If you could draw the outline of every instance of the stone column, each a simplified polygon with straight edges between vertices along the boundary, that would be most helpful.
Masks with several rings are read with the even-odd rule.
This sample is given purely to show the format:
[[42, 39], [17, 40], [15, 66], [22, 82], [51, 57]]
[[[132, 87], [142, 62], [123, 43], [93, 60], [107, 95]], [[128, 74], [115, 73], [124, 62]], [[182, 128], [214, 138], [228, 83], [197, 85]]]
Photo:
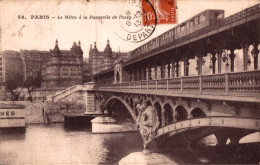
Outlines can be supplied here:
[[136, 81], [137, 79], [137, 70], [136, 66], [133, 66], [133, 81]]
[[234, 72], [234, 57], [235, 59], [234, 49], [229, 50], [231, 51], [230, 56], [229, 54], [231, 66], [231, 72]]
[[198, 69], [198, 75], [202, 75], [202, 55], [199, 55], [198, 58], [198, 63], [197, 61]]
[[213, 74], [215, 74], [216, 64], [216, 58], [215, 53], [212, 53], [212, 59], [211, 57], [212, 65], [212, 70]]
[[175, 59], [173, 57], [171, 61], [172, 69], [171, 67], [172, 71], [172, 78], [176, 77], [175, 76]]
[[258, 44], [256, 43], [252, 45], [254, 46], [252, 52], [251, 53], [254, 59], [254, 70], [257, 70], [258, 68], [258, 53], [259, 55]]
[[148, 80], [149, 80], [153, 79], [151, 77], [151, 65], [152, 64], [148, 63]]
[[157, 66], [155, 62], [154, 71], [155, 79], [157, 79]]
[[161, 68], [160, 66], [161, 72], [161, 79], [164, 79], [165, 77], [165, 65], [163, 59], [161, 62]]
[[146, 75], [147, 71], [146, 73], [147, 67], [146, 63], [145, 65], [144, 63], [143, 76], [143, 80], [144, 80], [148, 79], [146, 77]]
[[177, 77], [181, 76], [179, 74], [179, 61], [176, 61], [176, 67], [175, 65], [176, 69], [176, 77]]
[[185, 57], [184, 62], [184, 76], [188, 76], [189, 74], [189, 61], [188, 57]]
[[170, 61], [167, 66], [168, 72], [168, 77], [169, 79], [171, 74], [170, 73], [171, 70]]
[[218, 73], [221, 73], [221, 69], [222, 57], [222, 51], [223, 53], [222, 49], [217, 49], [216, 51], [217, 55], [217, 59], [218, 63], [217, 62], [218, 66]]
[[247, 71], [248, 69], [247, 63], [248, 61], [248, 51], [249, 45], [250, 44], [246, 43], [244, 44], [243, 45], [243, 59], [244, 71]]

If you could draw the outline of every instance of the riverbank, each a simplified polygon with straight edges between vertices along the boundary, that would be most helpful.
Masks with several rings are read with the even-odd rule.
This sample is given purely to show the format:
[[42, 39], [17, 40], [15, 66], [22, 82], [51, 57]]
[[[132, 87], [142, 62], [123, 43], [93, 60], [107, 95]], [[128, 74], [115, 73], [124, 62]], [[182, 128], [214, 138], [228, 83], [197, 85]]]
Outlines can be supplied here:
[[54, 103], [50, 102], [43, 102], [39, 100], [31, 102], [29, 101], [14, 101], [16, 102], [8, 101], [1, 101], [0, 104], [14, 104], [21, 105], [25, 106], [25, 121], [26, 125], [31, 124], [36, 124], [53, 123], [57, 123], [64, 122], [64, 115], [83, 115], [85, 110], [84, 106], [80, 104], [70, 104], [70, 102], [65, 103], [61, 102]]

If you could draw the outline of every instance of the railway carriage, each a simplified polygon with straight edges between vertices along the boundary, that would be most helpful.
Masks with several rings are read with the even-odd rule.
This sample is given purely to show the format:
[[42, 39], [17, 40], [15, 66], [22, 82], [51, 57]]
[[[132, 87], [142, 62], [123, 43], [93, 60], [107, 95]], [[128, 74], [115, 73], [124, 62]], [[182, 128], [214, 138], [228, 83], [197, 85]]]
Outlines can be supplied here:
[[160, 47], [171, 43], [175, 40], [188, 35], [194, 32], [209, 26], [213, 24], [216, 24], [221, 22], [224, 21], [224, 10], [205, 10], [184, 22], [173, 28], [169, 30], [155, 38], [151, 40], [145, 44], [135, 49], [130, 53], [132, 53], [132, 57], [135, 57], [140, 55], [151, 51]]

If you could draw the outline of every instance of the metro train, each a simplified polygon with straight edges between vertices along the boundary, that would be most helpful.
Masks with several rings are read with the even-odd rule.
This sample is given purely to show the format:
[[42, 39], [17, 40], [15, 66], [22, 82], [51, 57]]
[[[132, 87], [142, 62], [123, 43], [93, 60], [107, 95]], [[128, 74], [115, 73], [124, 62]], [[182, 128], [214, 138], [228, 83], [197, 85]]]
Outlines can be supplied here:
[[216, 23], [219, 22], [224, 21], [224, 10], [206, 10], [196, 15], [184, 22], [173, 28], [158, 36], [146, 43], [139, 47], [135, 49], [131, 52], [132, 56], [132, 58], [140, 55], [153, 50], [164, 45], [169, 44], [175, 40], [190, 34], [201, 29]]

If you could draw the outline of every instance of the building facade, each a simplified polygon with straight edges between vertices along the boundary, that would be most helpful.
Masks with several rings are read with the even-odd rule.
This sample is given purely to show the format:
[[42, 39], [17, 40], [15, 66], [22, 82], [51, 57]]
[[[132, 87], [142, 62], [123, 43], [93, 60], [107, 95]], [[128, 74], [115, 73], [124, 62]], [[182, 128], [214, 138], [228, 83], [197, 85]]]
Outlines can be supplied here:
[[58, 41], [56, 40], [55, 48], [54, 49], [50, 51], [50, 55], [46, 64], [42, 66], [42, 76], [43, 80], [42, 85], [43, 88], [64, 87], [64, 88], [82, 83], [83, 77], [83, 51], [82, 51], [80, 42], [79, 41], [78, 45], [74, 42], [72, 47], [69, 51], [67, 50], [60, 50], [58, 45]]
[[42, 71], [44, 66], [46, 66], [46, 64], [50, 55], [50, 52], [48, 51], [29, 50], [20, 50], [20, 56], [22, 59], [24, 67], [23, 69], [24, 81], [26, 81], [29, 77], [33, 77], [38, 74], [41, 74], [41, 70]]
[[120, 52], [113, 52], [110, 46], [109, 39], [107, 42], [106, 49], [105, 47], [104, 51], [99, 51], [97, 48], [96, 43], [95, 41], [93, 49], [91, 44], [90, 46], [89, 57], [90, 67], [91, 65], [91, 71], [92, 75], [95, 74], [96, 74], [107, 69], [115, 67], [114, 66], [114, 62], [119, 58], [125, 61], [129, 60], [131, 58], [131, 54], [130, 53]]
[[[9, 81], [13, 81], [16, 79], [20, 79], [18, 80], [22, 81], [23, 75], [23, 69], [24, 67], [23, 62], [20, 56], [20, 53], [16, 51], [7, 50], [0, 53], [0, 92], [5, 92], [6, 88], [6, 83], [8, 83]], [[19, 82], [19, 84], [21, 83], [23, 82]]]

